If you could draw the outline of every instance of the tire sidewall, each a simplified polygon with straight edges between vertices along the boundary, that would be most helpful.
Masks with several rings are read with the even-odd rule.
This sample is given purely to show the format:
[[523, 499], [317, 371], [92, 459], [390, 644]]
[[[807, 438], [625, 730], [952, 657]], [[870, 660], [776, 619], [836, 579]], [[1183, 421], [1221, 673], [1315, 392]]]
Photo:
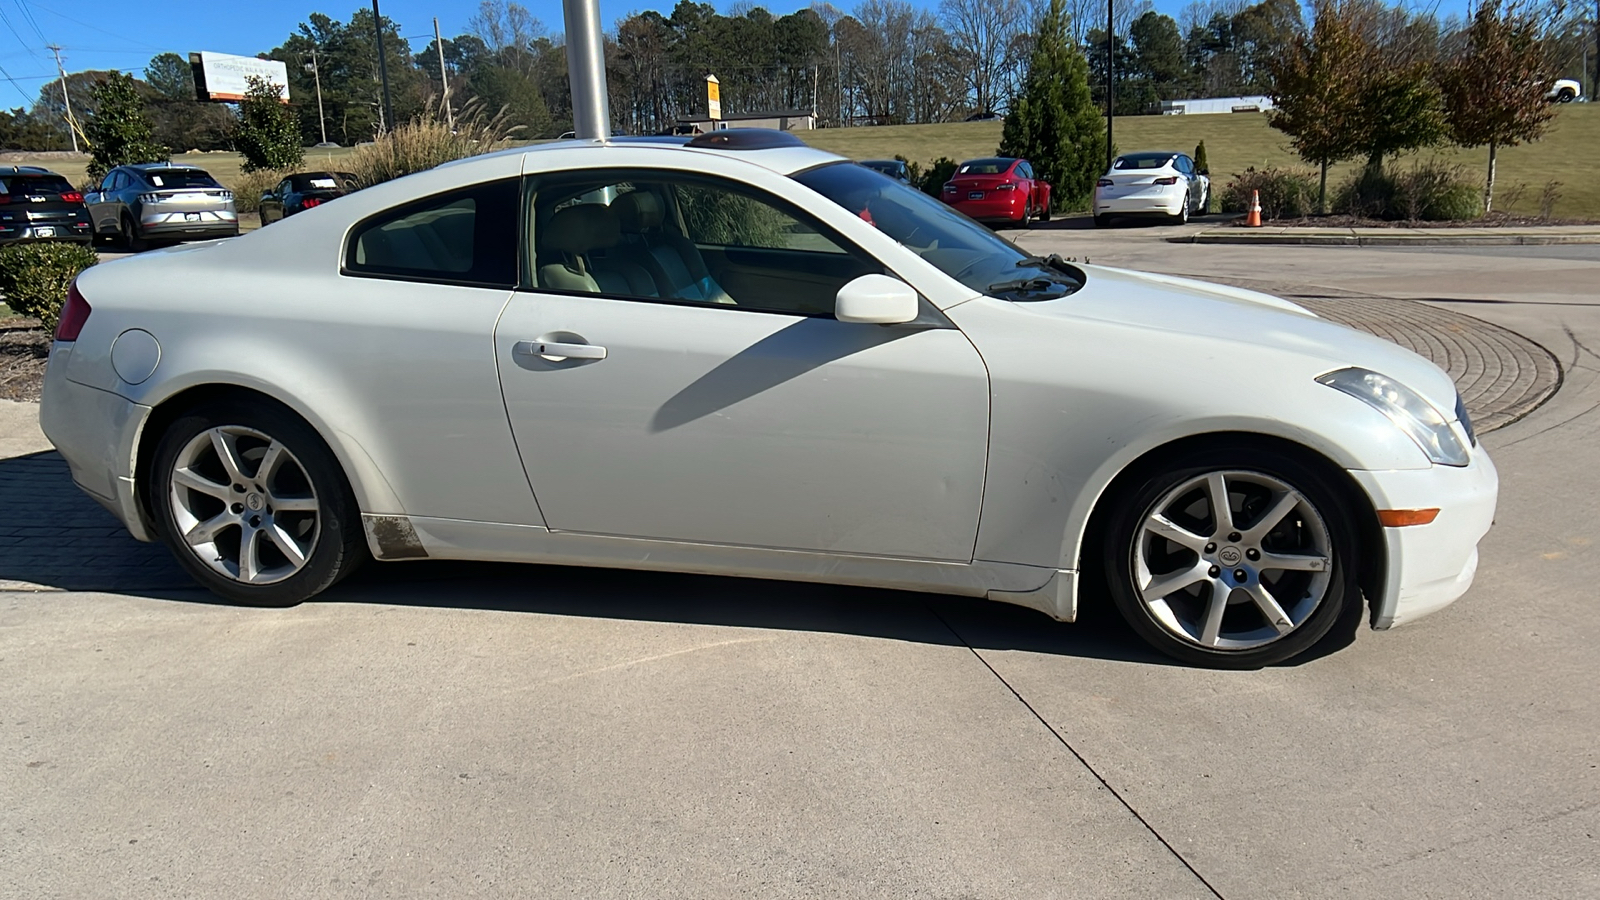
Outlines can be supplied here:
[[[1179, 464], [1143, 473], [1118, 499], [1103, 536], [1100, 563], [1113, 604], [1136, 633], [1156, 649], [1186, 663], [1212, 668], [1253, 669], [1288, 661], [1313, 647], [1363, 599], [1354, 577], [1360, 566], [1354, 513], [1343, 489], [1320, 470], [1294, 458], [1254, 449], [1216, 450], [1187, 455]], [[1329, 534], [1333, 562], [1325, 595], [1317, 608], [1298, 629], [1277, 641], [1251, 650], [1233, 651], [1205, 648], [1176, 637], [1152, 617], [1134, 582], [1133, 561], [1137, 528], [1152, 506], [1175, 486], [1198, 475], [1219, 470], [1256, 472], [1280, 480], [1301, 492], [1321, 516]]]
[[[262, 402], [203, 406], [182, 415], [165, 430], [158, 444], [147, 485], [158, 532], [183, 568], [201, 585], [227, 599], [245, 605], [265, 607], [291, 607], [329, 587], [350, 568], [351, 529], [360, 527], [354, 514], [356, 507], [335, 458], [315, 432], [296, 417]], [[318, 533], [305, 566], [285, 580], [265, 585], [246, 585], [218, 573], [196, 556], [179, 533], [171, 502], [171, 477], [179, 453], [190, 440], [209, 429], [231, 426], [254, 429], [284, 444], [300, 463], [315, 490], [319, 505]]]

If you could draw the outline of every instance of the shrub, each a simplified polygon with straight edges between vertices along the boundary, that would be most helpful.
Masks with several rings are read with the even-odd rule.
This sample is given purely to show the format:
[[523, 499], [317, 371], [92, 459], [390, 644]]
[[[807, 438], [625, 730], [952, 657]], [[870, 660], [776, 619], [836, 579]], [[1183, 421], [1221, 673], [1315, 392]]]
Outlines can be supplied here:
[[236, 210], [240, 213], [258, 212], [260, 198], [263, 192], [274, 186], [295, 169], [257, 169], [249, 172], [243, 172], [236, 178], [227, 180], [225, 184], [234, 194]]
[[1407, 171], [1376, 171], [1366, 168], [1354, 173], [1335, 194], [1334, 208], [1337, 212], [1369, 218], [1411, 221], [1442, 221], [1475, 219], [1483, 214], [1481, 191], [1461, 168], [1434, 160], [1416, 163]]
[[97, 183], [112, 169], [125, 164], [161, 161], [168, 158], [168, 150], [154, 141], [150, 122], [135, 80], [130, 76], [117, 72], [109, 72], [104, 81], [94, 86], [91, 92], [97, 107], [88, 118], [84, 128], [90, 155], [86, 176], [89, 182]]
[[239, 118], [233, 130], [234, 143], [244, 158], [242, 170], [248, 172], [264, 169], [286, 169], [299, 167], [303, 159], [300, 129], [295, 114], [282, 101], [282, 88], [261, 77], [248, 76], [246, 97], [239, 103]]
[[1193, 157], [1196, 170], [1202, 172], [1209, 172], [1209, 166], [1205, 144], [1202, 139], [1197, 145]]
[[42, 242], [10, 245], [0, 249], [0, 291], [6, 303], [18, 314], [39, 319], [47, 329], [54, 330], [71, 283], [80, 272], [97, 263], [97, 256], [90, 247], [69, 243]]
[[489, 152], [507, 140], [510, 135], [521, 130], [521, 126], [507, 126], [505, 110], [488, 119], [484, 119], [481, 106], [469, 103], [456, 116], [455, 131], [436, 117], [437, 109], [431, 102], [424, 114], [381, 135], [373, 143], [361, 146], [350, 158], [350, 168], [363, 188], [434, 167], [447, 162]]
[[1312, 171], [1270, 167], [1260, 170], [1250, 167], [1243, 172], [1235, 174], [1224, 187], [1220, 196], [1222, 212], [1248, 212], [1253, 191], [1259, 192], [1263, 219], [1298, 218], [1312, 214], [1316, 208], [1318, 189], [1318, 175]]
[[923, 192], [938, 198], [942, 197], [944, 184], [952, 179], [959, 164], [948, 157], [941, 156], [932, 162], [927, 170], [923, 174], [921, 181], [916, 184]]

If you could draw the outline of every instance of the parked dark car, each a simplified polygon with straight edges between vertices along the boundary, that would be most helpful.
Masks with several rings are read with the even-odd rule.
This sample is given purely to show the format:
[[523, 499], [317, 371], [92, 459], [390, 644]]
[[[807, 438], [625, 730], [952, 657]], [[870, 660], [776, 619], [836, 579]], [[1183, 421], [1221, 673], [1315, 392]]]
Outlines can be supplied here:
[[120, 166], [108, 172], [98, 189], [85, 195], [97, 237], [119, 241], [126, 248], [139, 252], [155, 239], [177, 241], [237, 236], [239, 230], [233, 195], [202, 169], [171, 163], [142, 163]]
[[290, 175], [274, 187], [263, 193], [258, 208], [261, 222], [263, 226], [337, 198], [352, 190], [356, 180], [354, 174], [335, 172], [307, 172]]
[[969, 115], [964, 121], [968, 122], [987, 121], [999, 120], [1004, 118], [1004, 116], [994, 111], [985, 111]]
[[863, 160], [860, 164], [884, 174], [902, 183], [910, 184], [910, 178], [907, 164], [903, 161], [890, 159], [892, 160]]
[[93, 239], [89, 213], [82, 194], [74, 188], [66, 178], [47, 169], [33, 166], [0, 166], [0, 244], [37, 240], [52, 240], [88, 243]]

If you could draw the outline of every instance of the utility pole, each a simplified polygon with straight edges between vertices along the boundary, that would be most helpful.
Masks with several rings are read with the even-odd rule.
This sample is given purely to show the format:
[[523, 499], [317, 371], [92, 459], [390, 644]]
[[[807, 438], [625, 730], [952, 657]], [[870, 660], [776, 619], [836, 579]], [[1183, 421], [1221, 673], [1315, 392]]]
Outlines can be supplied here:
[[453, 119], [453, 113], [450, 102], [448, 81], [439, 26], [437, 16], [433, 20], [435, 35], [435, 43], [438, 53], [441, 81], [443, 88], [443, 101], [447, 117], [447, 124], [451, 131], [454, 132]]
[[312, 62], [309, 67], [314, 75], [319, 113], [319, 123], [321, 131], [321, 140], [323, 144], [328, 143], [326, 128], [326, 121], [323, 106], [322, 93], [320, 87], [320, 67], [317, 57], [315, 44], [312, 48]]
[[394, 127], [394, 121], [386, 63], [386, 58], [384, 46], [382, 20], [379, 10], [378, 0], [373, 0], [373, 9], [378, 62], [383, 98], [383, 128], [386, 132]]
[[1113, 164], [1114, 142], [1113, 138], [1114, 116], [1114, 0], [1107, 0], [1106, 39], [1107, 58], [1106, 63], [1106, 114], [1107, 124], [1106, 169], [1110, 170]]
[[74, 153], [80, 152], [77, 140], [78, 127], [72, 111], [66, 76], [60, 54], [62, 48], [58, 45], [51, 44], [46, 47], [53, 52], [60, 76], [65, 110], [65, 114]]

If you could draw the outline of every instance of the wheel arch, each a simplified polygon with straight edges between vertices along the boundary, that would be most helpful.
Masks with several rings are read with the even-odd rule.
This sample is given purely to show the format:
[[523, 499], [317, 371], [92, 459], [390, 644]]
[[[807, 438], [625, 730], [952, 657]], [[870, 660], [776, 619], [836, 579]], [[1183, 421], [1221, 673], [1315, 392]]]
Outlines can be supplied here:
[[1142, 478], [1197, 452], [1225, 447], [1254, 449], [1292, 457], [1321, 471], [1331, 482], [1343, 490], [1357, 516], [1354, 524], [1358, 545], [1357, 582], [1370, 605], [1381, 599], [1388, 569], [1387, 544], [1372, 501], [1347, 470], [1318, 450], [1282, 437], [1257, 432], [1219, 431], [1177, 438], [1147, 450], [1119, 470], [1097, 494], [1083, 528], [1073, 538], [1072, 552], [1064, 557], [1073, 560], [1080, 573], [1079, 592], [1086, 582], [1099, 589], [1105, 576], [1100, 567], [1100, 551], [1107, 519], [1119, 499], [1128, 495]]
[[315, 433], [338, 462], [341, 477], [355, 499], [358, 511], [366, 511], [375, 507], [400, 509], [397, 500], [372, 461], [347, 433], [342, 436], [344, 440], [331, 439], [332, 429], [302, 407], [257, 387], [231, 382], [207, 381], [179, 389], [154, 404], [135, 441], [133, 483], [138, 510], [148, 524], [153, 522], [153, 511], [147, 485], [161, 436], [171, 424], [187, 412], [203, 404], [247, 399], [268, 404], [300, 420]]

